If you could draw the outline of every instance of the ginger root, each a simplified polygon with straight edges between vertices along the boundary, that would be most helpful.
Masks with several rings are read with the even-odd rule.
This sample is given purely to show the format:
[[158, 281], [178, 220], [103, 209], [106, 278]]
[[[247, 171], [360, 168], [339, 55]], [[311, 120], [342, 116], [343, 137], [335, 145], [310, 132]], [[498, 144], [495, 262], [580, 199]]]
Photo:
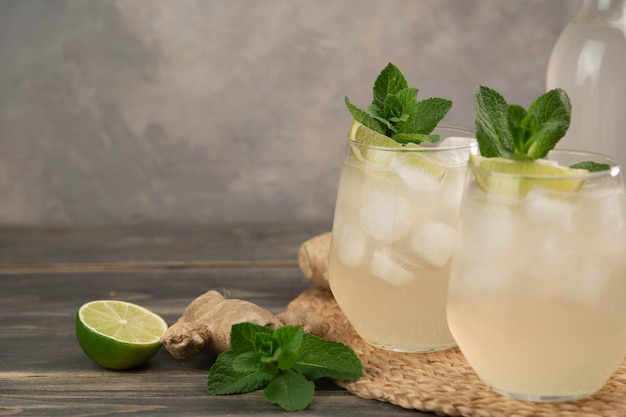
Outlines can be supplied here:
[[314, 237], [304, 242], [300, 247], [298, 253], [298, 260], [299, 266], [304, 276], [312, 282], [318, 288], [326, 290], [330, 290], [327, 271], [328, 267], [328, 258], [330, 249], [331, 237], [331, 232], [327, 232]]
[[230, 332], [233, 324], [247, 322], [268, 327], [273, 329], [286, 325], [301, 325], [304, 332], [312, 333], [323, 338], [328, 333], [329, 325], [322, 316], [309, 312], [289, 311], [275, 315], [253, 303], [238, 299], [225, 299], [219, 292], [211, 290], [195, 299], [185, 310], [179, 320], [168, 329], [161, 339], [162, 343], [171, 355], [179, 359], [186, 359], [205, 351], [219, 353], [230, 349]]

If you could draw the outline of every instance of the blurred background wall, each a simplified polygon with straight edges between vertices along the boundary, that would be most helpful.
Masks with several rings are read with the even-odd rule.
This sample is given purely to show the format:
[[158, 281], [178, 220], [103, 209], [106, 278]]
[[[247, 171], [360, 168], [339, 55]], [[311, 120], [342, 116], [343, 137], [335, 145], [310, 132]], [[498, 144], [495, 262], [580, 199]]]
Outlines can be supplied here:
[[351, 118], [342, 101], [347, 94], [355, 104], [366, 107], [371, 99], [371, 86], [378, 72], [390, 61], [398, 65], [422, 98], [437, 96], [453, 99], [454, 106], [444, 122], [473, 129], [473, 96], [479, 83], [499, 89], [508, 101], [526, 106], [545, 89], [545, 76], [549, 55], [559, 33], [580, 5], [575, 0], [27, 0], [0, 0], [0, 224], [78, 224], [82, 223], [270, 221], [332, 221], [340, 163]]

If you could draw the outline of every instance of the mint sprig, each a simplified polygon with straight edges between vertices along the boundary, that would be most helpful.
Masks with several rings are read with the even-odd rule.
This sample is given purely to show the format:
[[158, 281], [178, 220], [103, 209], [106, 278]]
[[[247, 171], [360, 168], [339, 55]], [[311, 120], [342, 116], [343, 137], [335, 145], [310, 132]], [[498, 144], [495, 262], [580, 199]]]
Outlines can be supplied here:
[[431, 133], [452, 107], [452, 101], [441, 98], [434, 98], [418, 101], [417, 97], [418, 89], [409, 86], [402, 72], [393, 64], [389, 63], [381, 72], [375, 81], [373, 88], [373, 101], [365, 111], [357, 107], [345, 96], [345, 102], [347, 107], [354, 119], [372, 130], [387, 136], [402, 144], [412, 142], [418, 144], [425, 141], [430, 142], [436, 142], [440, 139], [439, 135]]
[[[557, 88], [543, 94], [534, 101], [527, 110], [523, 107], [518, 105], [509, 105], [500, 93], [488, 87], [480, 86], [475, 98], [476, 118], [476, 136], [481, 155], [487, 157], [500, 157], [520, 161], [531, 161], [545, 157], [565, 135], [570, 126], [572, 106], [568, 96], [564, 90]], [[586, 161], [571, 167], [576, 168], [583, 167], [590, 171], [605, 170], [611, 168], [606, 164], [600, 164]]]
[[285, 326], [275, 330], [249, 323], [233, 324], [231, 331], [231, 349], [220, 354], [209, 372], [207, 384], [207, 391], [213, 395], [221, 395], [245, 393], [262, 389], [267, 400], [288, 411], [297, 411], [305, 409], [311, 403], [315, 387], [314, 381], [320, 378], [347, 379], [356, 379], [362, 375], [362, 364], [352, 349], [342, 343], [325, 340], [311, 334], [303, 334], [301, 326]]

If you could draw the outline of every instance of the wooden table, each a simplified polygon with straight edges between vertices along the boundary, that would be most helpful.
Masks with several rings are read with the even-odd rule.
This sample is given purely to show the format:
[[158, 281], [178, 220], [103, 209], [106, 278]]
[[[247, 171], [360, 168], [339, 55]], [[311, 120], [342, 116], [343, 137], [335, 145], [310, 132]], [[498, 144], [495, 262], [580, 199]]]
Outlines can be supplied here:
[[[176, 360], [163, 349], [145, 366], [131, 371], [111, 371], [98, 367], [83, 354], [75, 339], [75, 315], [80, 304], [97, 299], [119, 299], [138, 303], [161, 315], [169, 324], [173, 323], [192, 299], [210, 289], [226, 292], [232, 297], [252, 301], [276, 313], [284, 310], [288, 302], [310, 286], [297, 267], [297, 249], [304, 240], [329, 229], [330, 225], [320, 224], [293, 225], [289, 224], [229, 224], [225, 225], [154, 225], [61, 227], [0, 227], [0, 416], [107, 416], [111, 415], [188, 416], [285, 415], [281, 409], [265, 401], [261, 392], [232, 396], [208, 396], [205, 386], [208, 371], [214, 358], [207, 355], [188, 360]], [[434, 416], [434, 414], [416, 412], [378, 401], [361, 399], [326, 381], [320, 381], [313, 402], [301, 415], [322, 416]]]

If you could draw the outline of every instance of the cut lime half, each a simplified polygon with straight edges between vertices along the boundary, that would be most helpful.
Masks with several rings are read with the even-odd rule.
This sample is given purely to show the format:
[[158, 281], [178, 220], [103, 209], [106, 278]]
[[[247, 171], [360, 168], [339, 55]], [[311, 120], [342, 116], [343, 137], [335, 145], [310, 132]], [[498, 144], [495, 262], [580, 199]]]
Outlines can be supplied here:
[[148, 361], [161, 347], [160, 337], [164, 334], [168, 327], [166, 322], [158, 315], [140, 306], [128, 302], [113, 300], [97, 300], [85, 304], [80, 307], [76, 316], [76, 335], [80, 346], [87, 356], [102, 367], [113, 369], [127, 369], [136, 367]]
[[589, 172], [583, 169], [573, 169], [558, 165], [555, 161], [543, 160], [537, 160], [530, 162], [522, 162], [498, 157], [488, 158], [477, 155], [470, 154], [470, 166], [474, 167], [473, 172], [477, 183], [485, 192], [511, 197], [525, 197], [533, 187], [541, 187], [555, 191], [566, 192], [577, 191], [581, 189], [585, 181], [582, 177]]

